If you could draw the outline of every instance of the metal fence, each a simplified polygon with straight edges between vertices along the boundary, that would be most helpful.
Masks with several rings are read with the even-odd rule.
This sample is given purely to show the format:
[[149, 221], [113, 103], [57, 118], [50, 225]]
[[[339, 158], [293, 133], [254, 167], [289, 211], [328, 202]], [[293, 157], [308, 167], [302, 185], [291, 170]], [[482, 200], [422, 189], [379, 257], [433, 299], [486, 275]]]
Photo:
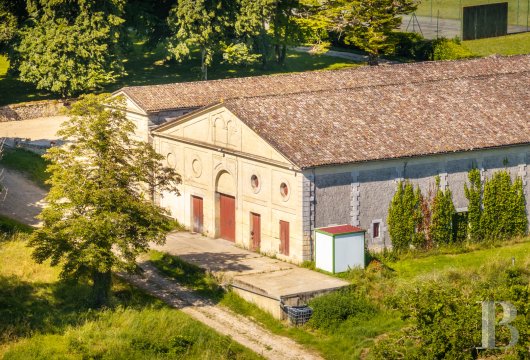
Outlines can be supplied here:
[[[410, 15], [406, 15], [402, 17], [401, 31], [416, 32], [421, 34], [426, 38], [432, 39], [439, 37], [453, 38], [456, 37], [463, 38], [463, 27], [464, 7], [498, 3], [503, 1], [495, 0], [423, 0], [418, 7], [417, 11]], [[530, 31], [530, 0], [507, 0], [508, 5], [507, 34]]]

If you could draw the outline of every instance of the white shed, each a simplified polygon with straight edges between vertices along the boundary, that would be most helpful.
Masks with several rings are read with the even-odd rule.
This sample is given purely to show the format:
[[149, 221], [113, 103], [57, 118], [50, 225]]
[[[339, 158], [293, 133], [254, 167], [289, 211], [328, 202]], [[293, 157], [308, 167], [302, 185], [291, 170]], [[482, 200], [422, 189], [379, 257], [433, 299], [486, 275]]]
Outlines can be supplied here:
[[351, 268], [365, 268], [365, 231], [360, 228], [349, 225], [339, 225], [315, 229], [315, 256], [316, 268], [334, 273], [344, 272]]

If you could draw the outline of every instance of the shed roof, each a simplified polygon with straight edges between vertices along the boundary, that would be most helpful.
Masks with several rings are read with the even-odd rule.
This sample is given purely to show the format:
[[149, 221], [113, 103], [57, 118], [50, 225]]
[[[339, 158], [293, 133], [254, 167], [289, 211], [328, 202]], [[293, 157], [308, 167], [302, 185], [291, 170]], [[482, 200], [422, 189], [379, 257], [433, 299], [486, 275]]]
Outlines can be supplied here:
[[230, 99], [260, 96], [283, 95], [314, 91], [370, 87], [385, 85], [398, 85], [454, 78], [463, 76], [474, 77], [495, 74], [503, 74], [528, 70], [530, 57], [526, 56], [513, 56], [511, 57], [492, 57], [461, 61], [431, 62], [408, 64], [387, 65], [375, 67], [366, 66], [339, 70], [315, 71], [286, 74], [179, 83], [160, 85], [124, 87], [120, 90], [133, 100], [140, 108], [149, 113], [178, 109], [202, 107]]
[[325, 233], [334, 235], [338, 235], [354, 233], [365, 232], [366, 231], [358, 227], [346, 224], [347, 225], [340, 225], [330, 226], [322, 228], [317, 228], [316, 231], [324, 232]]

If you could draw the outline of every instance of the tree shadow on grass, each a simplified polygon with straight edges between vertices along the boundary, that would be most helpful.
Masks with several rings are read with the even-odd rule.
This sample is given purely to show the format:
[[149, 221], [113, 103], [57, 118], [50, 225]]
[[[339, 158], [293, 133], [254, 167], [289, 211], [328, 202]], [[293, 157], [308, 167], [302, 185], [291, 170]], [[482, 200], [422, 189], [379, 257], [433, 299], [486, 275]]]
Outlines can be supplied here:
[[[91, 289], [87, 282], [68, 280], [51, 283], [34, 283], [23, 281], [15, 276], [6, 276], [0, 275], [0, 344], [12, 341], [19, 338], [31, 336], [36, 333], [61, 333], [69, 326], [80, 325], [87, 321], [97, 318], [99, 311], [91, 310]], [[156, 299], [138, 291], [119, 280], [115, 280], [114, 292], [109, 307], [119, 306], [135, 308], [139, 308], [159, 303]]]

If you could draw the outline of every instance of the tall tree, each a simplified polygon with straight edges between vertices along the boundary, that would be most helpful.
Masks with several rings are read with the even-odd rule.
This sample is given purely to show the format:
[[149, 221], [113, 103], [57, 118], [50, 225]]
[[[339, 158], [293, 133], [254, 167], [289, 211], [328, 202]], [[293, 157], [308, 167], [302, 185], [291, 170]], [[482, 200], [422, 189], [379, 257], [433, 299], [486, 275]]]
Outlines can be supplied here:
[[171, 56], [180, 61], [186, 58], [190, 58], [194, 49], [199, 49], [201, 58], [201, 70], [203, 79], [207, 79], [207, 69], [211, 64], [215, 53], [220, 51], [223, 44], [233, 31], [233, 17], [235, 13], [235, 1], [231, 0], [179, 0], [176, 7], [171, 10], [168, 22], [173, 34], [170, 39], [168, 50]]
[[121, 17], [123, 12], [124, 0], [35, 0], [27, 2], [31, 23], [22, 32], [22, 40], [17, 49], [20, 57], [20, 80], [35, 83], [38, 89], [46, 89], [66, 97], [91, 89], [95, 89], [104, 84], [112, 82], [124, 74], [120, 45], [120, 26], [124, 21]]
[[259, 54], [263, 65], [266, 65], [271, 53], [277, 63], [281, 64], [285, 63], [288, 46], [300, 43], [304, 37], [304, 29], [308, 28], [308, 9], [318, 0], [238, 0], [239, 8], [235, 25], [235, 28], [237, 36], [248, 42], [255, 52]]
[[377, 65], [379, 56], [392, 51], [395, 45], [390, 36], [391, 32], [400, 26], [401, 22], [400, 15], [410, 13], [416, 10], [418, 4], [417, 0], [327, 0], [323, 2], [321, 10], [318, 14], [329, 22], [329, 29], [344, 39], [345, 43], [354, 45], [368, 53], [370, 65]]
[[50, 149], [45, 156], [51, 163], [47, 170], [52, 174], [49, 182], [51, 189], [46, 198], [47, 205], [40, 215], [44, 226], [34, 232], [29, 243], [34, 249], [33, 256], [38, 263], [50, 259], [52, 265], [62, 265], [62, 278], [78, 278], [87, 275], [93, 282], [94, 305], [100, 306], [107, 302], [111, 285], [111, 270], [116, 269], [133, 269], [138, 254], [147, 250], [150, 242], [163, 243], [170, 228], [170, 222], [163, 211], [149, 200], [149, 193], [153, 188], [176, 192], [180, 178], [172, 169], [161, 166], [162, 156], [156, 153], [149, 144], [133, 140], [130, 135], [134, 130], [134, 125], [123, 113], [124, 102], [117, 98], [110, 98], [106, 95], [88, 95], [73, 104], [69, 113], [71, 117], [58, 134], [66, 139], [75, 139], [70, 145]]

